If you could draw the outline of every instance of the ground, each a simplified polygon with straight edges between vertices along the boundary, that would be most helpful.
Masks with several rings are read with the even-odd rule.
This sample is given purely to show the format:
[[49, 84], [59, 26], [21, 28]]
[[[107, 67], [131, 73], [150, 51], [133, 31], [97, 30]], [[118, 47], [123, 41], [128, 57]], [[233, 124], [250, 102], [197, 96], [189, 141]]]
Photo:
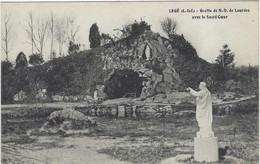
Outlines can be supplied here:
[[[198, 127], [194, 115], [157, 117], [143, 118], [114, 118], [102, 117], [96, 118], [101, 130], [87, 135], [69, 135], [65, 136], [61, 135], [49, 136], [31, 136], [27, 135], [28, 130], [41, 127], [45, 122], [47, 117], [54, 109], [32, 109], [29, 113], [27, 108], [17, 109], [10, 108], [2, 110], [2, 163], [17, 163], [21, 162], [26, 163], [82, 163], [82, 161], [87, 161], [87, 163], [102, 163], [105, 161], [112, 164], [121, 163], [160, 163], [164, 160], [179, 154], [193, 154], [193, 139], [198, 131]], [[222, 153], [223, 155], [235, 157], [235, 161], [242, 161], [245, 163], [258, 163], [259, 154], [258, 143], [258, 112], [254, 110], [254, 112], [244, 113], [236, 113], [231, 116], [214, 116], [213, 125], [213, 130], [218, 138], [219, 147], [223, 151], [226, 145], [229, 148]], [[218, 163], [226, 163], [225, 159], [222, 158]]]

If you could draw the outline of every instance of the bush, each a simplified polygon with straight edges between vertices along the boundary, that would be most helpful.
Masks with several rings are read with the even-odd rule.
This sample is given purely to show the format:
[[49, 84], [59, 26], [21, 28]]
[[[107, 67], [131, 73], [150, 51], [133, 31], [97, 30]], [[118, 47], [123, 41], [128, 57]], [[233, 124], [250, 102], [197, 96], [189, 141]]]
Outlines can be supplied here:
[[95, 23], [91, 26], [90, 30], [89, 35], [90, 48], [95, 48], [100, 46], [101, 42], [101, 37], [99, 31], [99, 29], [96, 23]]
[[73, 54], [78, 53], [81, 45], [79, 44], [77, 44], [72, 41], [70, 41], [69, 44], [68, 52], [70, 55]]
[[144, 33], [145, 30], [152, 30], [150, 29], [151, 25], [147, 25], [149, 24], [141, 19], [141, 20], [140, 22], [134, 21], [136, 22], [131, 25], [131, 30], [130, 35], [133, 36], [137, 36], [143, 33]]
[[16, 64], [15, 68], [18, 69], [22, 69], [27, 67], [28, 66], [28, 62], [26, 56], [23, 52], [20, 52], [17, 57], [16, 60]]
[[41, 65], [44, 61], [42, 55], [38, 54], [33, 54], [29, 56], [29, 63], [34, 66]]
[[176, 49], [188, 59], [193, 59], [198, 58], [198, 56], [195, 48], [185, 39], [183, 35], [173, 34], [174, 35], [170, 35], [169, 37], [172, 42], [172, 44], [171, 44], [173, 49]]

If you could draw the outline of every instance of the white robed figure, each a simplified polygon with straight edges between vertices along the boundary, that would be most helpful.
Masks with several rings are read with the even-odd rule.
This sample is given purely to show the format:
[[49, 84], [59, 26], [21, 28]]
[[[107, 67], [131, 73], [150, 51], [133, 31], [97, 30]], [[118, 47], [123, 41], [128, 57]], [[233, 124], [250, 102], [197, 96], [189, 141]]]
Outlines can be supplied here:
[[214, 137], [214, 133], [212, 130], [212, 105], [211, 94], [207, 88], [206, 89], [206, 84], [205, 82], [201, 82], [199, 86], [200, 91], [196, 91], [189, 87], [189, 88], [186, 89], [189, 90], [192, 95], [197, 97], [196, 100], [196, 119], [198, 123], [200, 130], [201, 131], [197, 132], [197, 137], [203, 138], [207, 138]]

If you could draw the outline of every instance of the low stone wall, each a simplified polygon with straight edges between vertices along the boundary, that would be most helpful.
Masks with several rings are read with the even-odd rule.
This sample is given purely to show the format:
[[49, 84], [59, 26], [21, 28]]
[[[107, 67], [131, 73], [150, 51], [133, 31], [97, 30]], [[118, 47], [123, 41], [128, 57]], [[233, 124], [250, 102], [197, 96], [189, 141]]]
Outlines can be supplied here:
[[[78, 110], [88, 115], [98, 117], [152, 117], [175, 116], [186, 116], [195, 114], [196, 107], [195, 104], [191, 104], [169, 105], [132, 105], [128, 104], [114, 105], [105, 105], [93, 104], [95, 105], [91, 105], [82, 107], [76, 107], [76, 110]], [[258, 110], [258, 101], [255, 100], [257, 99], [249, 99], [251, 100], [247, 100], [232, 104], [217, 104], [213, 105], [213, 114], [216, 115], [232, 115], [236, 113], [245, 113], [252, 112]]]

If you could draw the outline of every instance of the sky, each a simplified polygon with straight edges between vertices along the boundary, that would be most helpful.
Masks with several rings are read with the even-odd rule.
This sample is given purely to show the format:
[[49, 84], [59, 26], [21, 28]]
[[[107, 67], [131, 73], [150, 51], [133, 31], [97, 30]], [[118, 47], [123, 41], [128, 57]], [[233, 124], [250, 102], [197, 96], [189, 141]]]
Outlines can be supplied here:
[[[2, 17], [6, 11], [11, 15], [11, 21], [13, 25], [12, 31], [16, 34], [15, 45], [9, 56], [9, 60], [14, 62], [19, 52], [23, 51], [27, 57], [31, 54], [31, 46], [25, 42], [29, 41], [25, 31], [28, 20], [28, 12], [32, 10], [35, 20], [48, 19], [52, 10], [54, 14], [54, 20], [63, 17], [74, 16], [75, 20], [75, 24], [80, 26], [77, 42], [89, 49], [89, 29], [93, 23], [97, 23], [100, 32], [112, 35], [114, 33], [113, 29], [120, 28], [124, 25], [132, 23], [136, 20], [139, 21], [141, 17], [151, 25], [151, 31], [160, 33], [161, 36], [166, 36], [161, 27], [160, 22], [167, 17], [174, 19], [177, 23], [177, 33], [183, 35], [195, 48], [200, 57], [211, 63], [218, 57], [220, 50], [224, 44], [228, 44], [231, 51], [235, 53], [235, 61], [236, 65], [259, 65], [258, 55], [259, 51], [258, 30], [258, 1], [251, 2], [164, 2], [84, 2], [34, 3], [1, 3]], [[214, 13], [169, 13], [169, 9], [192, 9], [196, 10], [205, 9], [249, 9], [250, 12]], [[201, 15], [227, 15], [228, 19], [192, 19], [192, 16], [199, 16]], [[50, 48], [50, 40], [48, 39], [44, 47], [43, 54], [45, 62], [49, 60]], [[5, 56], [1, 49], [1, 59], [4, 60]], [[58, 53], [57, 41], [54, 48]], [[1, 20], [1, 33], [3, 29], [3, 24]], [[68, 47], [64, 47], [65, 53]]]

